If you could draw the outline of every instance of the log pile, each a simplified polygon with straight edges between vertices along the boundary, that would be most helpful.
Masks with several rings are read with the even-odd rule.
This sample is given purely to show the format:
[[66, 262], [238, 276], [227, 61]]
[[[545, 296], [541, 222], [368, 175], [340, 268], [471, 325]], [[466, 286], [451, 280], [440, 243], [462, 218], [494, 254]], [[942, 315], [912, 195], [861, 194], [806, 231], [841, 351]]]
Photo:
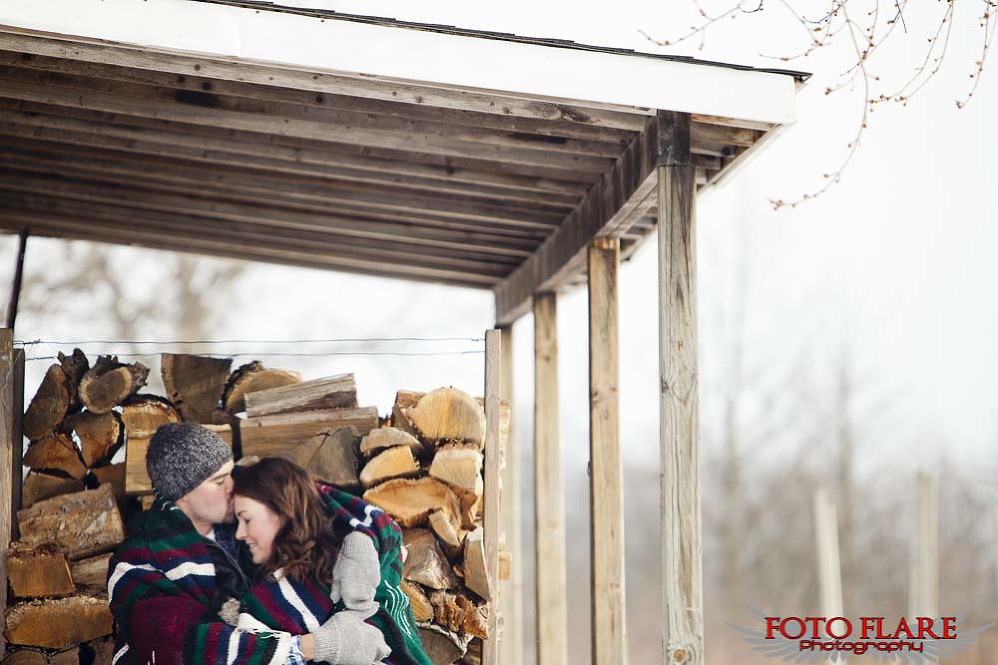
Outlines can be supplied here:
[[441, 388], [425, 394], [399, 391], [390, 417], [383, 427], [373, 430], [359, 442], [363, 465], [358, 476], [365, 489], [363, 497], [388, 512], [402, 526], [407, 554], [403, 569], [403, 590], [410, 599], [427, 652], [437, 665], [471, 661], [481, 649], [481, 640], [489, 638], [489, 621], [498, 580], [490, 580], [486, 572], [482, 524], [483, 511], [485, 415], [482, 402], [455, 388]]
[[[24, 482], [22, 510], [17, 514], [21, 538], [7, 553], [8, 580], [16, 602], [7, 614], [5, 635], [14, 648], [2, 663], [110, 663], [110, 618], [103, 593], [111, 551], [124, 537], [121, 515], [147, 507], [151, 489], [144, 463], [149, 440], [160, 425], [185, 420], [211, 427], [242, 456], [283, 456], [296, 462], [318, 478], [359, 495], [388, 512], [402, 526], [406, 553], [403, 589], [410, 600], [428, 653], [436, 664], [479, 663], [498, 585], [486, 571], [483, 525], [485, 415], [482, 401], [450, 387], [423, 393], [399, 391], [390, 414], [382, 420], [375, 407], [359, 407], [353, 374], [303, 381], [296, 372], [267, 368], [255, 361], [231, 370], [231, 360], [164, 353], [160, 364], [166, 396], [140, 393], [150, 370], [140, 363], [124, 364], [113, 356], [100, 356], [92, 367], [83, 353], [77, 350], [51, 366], [24, 416], [24, 431], [30, 440], [23, 462], [31, 469]], [[110, 463], [123, 447], [124, 462]]]

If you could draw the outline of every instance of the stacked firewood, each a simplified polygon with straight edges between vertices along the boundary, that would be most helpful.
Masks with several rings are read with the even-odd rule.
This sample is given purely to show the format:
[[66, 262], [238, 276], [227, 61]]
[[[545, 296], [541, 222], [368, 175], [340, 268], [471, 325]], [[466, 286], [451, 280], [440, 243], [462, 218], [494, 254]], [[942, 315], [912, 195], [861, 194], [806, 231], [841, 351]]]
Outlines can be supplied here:
[[[144, 465], [149, 439], [161, 424], [183, 420], [208, 425], [233, 447], [236, 456], [282, 456], [294, 460], [318, 478], [361, 496], [384, 509], [403, 527], [406, 552], [403, 589], [411, 601], [425, 646], [436, 664], [479, 663], [497, 582], [486, 574], [482, 517], [485, 420], [482, 401], [450, 387], [424, 394], [400, 391], [390, 415], [380, 419], [376, 408], [358, 406], [355, 381], [351, 373], [304, 382], [296, 372], [267, 368], [255, 361], [231, 371], [231, 360], [189, 355], [162, 354], [161, 372], [167, 396], [140, 394], [150, 371], [140, 363], [125, 364], [113, 356], [100, 356], [92, 367], [83, 353], [77, 350], [50, 367], [23, 418], [23, 431], [31, 441], [23, 460], [30, 469], [23, 486], [22, 510], [17, 514], [20, 537], [7, 554], [8, 579], [17, 602], [7, 613], [7, 642], [18, 646], [3, 663], [110, 663], [111, 619], [104, 590], [110, 552], [125, 538], [122, 515], [140, 509], [136, 496], [148, 506], [151, 487]], [[110, 459], [124, 446], [125, 462], [112, 464]]]

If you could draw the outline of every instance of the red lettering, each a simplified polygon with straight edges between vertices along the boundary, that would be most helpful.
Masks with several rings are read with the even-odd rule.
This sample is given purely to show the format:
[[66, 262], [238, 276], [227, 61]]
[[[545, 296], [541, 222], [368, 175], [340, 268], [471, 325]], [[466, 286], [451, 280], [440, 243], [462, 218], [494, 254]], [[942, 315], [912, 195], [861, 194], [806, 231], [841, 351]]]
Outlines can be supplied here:
[[933, 633], [932, 628], [934, 621], [932, 618], [924, 617], [917, 617], [918, 629], [918, 639], [927, 639], [927, 636], [933, 639], [940, 639], [937, 635]]
[[903, 630], [905, 634], [907, 639], [914, 639], [914, 636], [911, 631], [907, 623], [906, 619], [902, 617], [899, 622], [897, 628], [893, 634], [890, 639], [897, 639]]
[[820, 633], [821, 629], [820, 624], [822, 624], [826, 621], [824, 617], [806, 617], [804, 620], [805, 624], [810, 622], [811, 626], [811, 639], [814, 640], [820, 639], [823, 637]]
[[942, 639], [956, 639], [957, 635], [956, 628], [956, 617], [943, 617], [942, 620], [943, 626]]
[[[789, 617], [780, 622], [780, 632], [786, 639], [795, 640], [799, 639], [805, 634], [806, 630], [804, 622], [800, 619], [796, 617]], [[792, 621], [796, 622], [801, 630], [795, 635], [790, 635], [787, 631], [786, 625]]]
[[766, 617], [766, 622], [767, 628], [766, 639], [774, 639], [773, 631], [779, 629], [780, 621], [780, 617]]
[[869, 635], [870, 631], [874, 629], [883, 620], [873, 617], [861, 617], [862, 631], [861, 639], [866, 640], [870, 639]]
[[[829, 636], [835, 639], [843, 639], [848, 637], [852, 631], [852, 625], [850, 621], [843, 617], [835, 617], [827, 621], [826, 629]], [[837, 622], [843, 623], [845, 628], [843, 633], [837, 634], [833, 631], [832, 626]]]

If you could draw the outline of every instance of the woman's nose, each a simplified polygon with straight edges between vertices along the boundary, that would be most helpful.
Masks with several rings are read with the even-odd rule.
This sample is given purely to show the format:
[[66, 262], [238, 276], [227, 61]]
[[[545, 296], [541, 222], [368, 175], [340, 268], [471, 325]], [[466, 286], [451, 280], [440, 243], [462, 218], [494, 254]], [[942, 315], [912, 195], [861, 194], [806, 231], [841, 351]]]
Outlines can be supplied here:
[[245, 529], [243, 523], [240, 521], [238, 524], [237, 530], [235, 536], [236, 539], [241, 540], [245, 540]]

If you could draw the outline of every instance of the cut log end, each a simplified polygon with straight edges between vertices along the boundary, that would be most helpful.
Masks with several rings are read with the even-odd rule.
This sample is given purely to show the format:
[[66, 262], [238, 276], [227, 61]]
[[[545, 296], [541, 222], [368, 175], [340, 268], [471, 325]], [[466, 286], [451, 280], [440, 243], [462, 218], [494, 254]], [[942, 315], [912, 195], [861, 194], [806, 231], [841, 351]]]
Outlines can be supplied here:
[[107, 413], [146, 385], [149, 369], [141, 363], [125, 364], [119, 363], [116, 356], [100, 356], [94, 366], [84, 374], [79, 386], [79, 399], [87, 409], [95, 413]]
[[222, 401], [225, 410], [233, 414], [245, 411], [245, 394], [301, 382], [301, 377], [298, 372], [282, 370], [271, 370], [266, 368], [258, 360], [238, 367], [231, 375], [223, 390]]
[[161, 354], [161, 374], [168, 398], [176, 405], [185, 421], [211, 424], [213, 412], [217, 409], [230, 372], [232, 360], [186, 354]]

